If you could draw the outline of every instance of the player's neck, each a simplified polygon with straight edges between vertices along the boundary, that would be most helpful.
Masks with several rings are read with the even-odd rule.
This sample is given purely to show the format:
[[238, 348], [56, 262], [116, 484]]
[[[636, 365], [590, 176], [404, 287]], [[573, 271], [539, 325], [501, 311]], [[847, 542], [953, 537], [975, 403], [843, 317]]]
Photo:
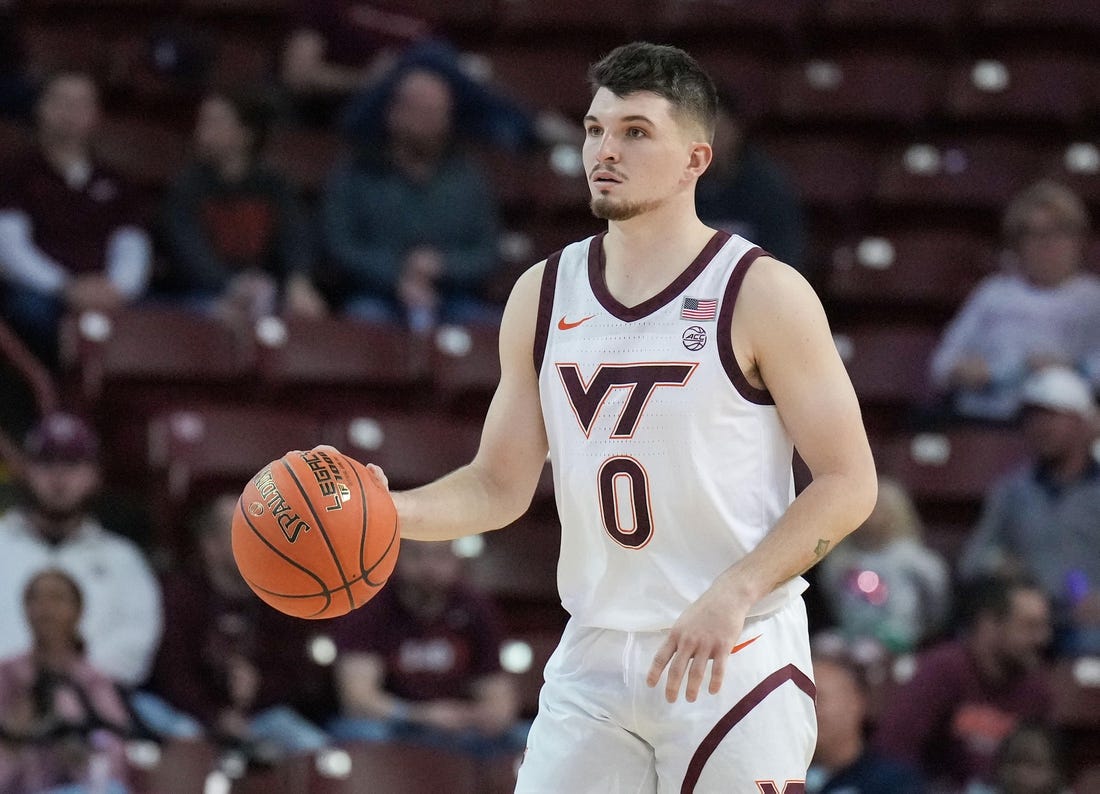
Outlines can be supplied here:
[[603, 242], [605, 259], [605, 283], [612, 295], [626, 306], [636, 305], [661, 291], [688, 267], [714, 234], [714, 229], [706, 226], [695, 216], [675, 218], [655, 217], [662, 214], [657, 211], [625, 221], [611, 223]]

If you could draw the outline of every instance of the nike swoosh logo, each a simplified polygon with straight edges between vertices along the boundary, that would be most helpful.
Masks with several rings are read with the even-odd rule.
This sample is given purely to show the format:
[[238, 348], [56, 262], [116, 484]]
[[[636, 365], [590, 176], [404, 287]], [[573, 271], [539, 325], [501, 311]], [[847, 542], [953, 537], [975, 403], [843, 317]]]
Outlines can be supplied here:
[[591, 315], [574, 322], [568, 322], [564, 314], [559, 321], [558, 326], [559, 330], [566, 331], [577, 327], [588, 320], [592, 319], [595, 315]]
[[730, 653], [731, 655], [736, 653], [750, 645], [761, 637], [763, 635], [758, 635], [736, 645], [732, 648]]

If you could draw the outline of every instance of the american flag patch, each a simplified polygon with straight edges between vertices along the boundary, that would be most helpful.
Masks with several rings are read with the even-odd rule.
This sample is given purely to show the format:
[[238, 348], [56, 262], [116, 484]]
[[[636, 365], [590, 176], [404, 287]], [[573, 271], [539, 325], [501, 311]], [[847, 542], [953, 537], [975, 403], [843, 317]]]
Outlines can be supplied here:
[[716, 316], [718, 301], [717, 299], [701, 299], [685, 297], [683, 301], [680, 317], [681, 319], [701, 321], [714, 320]]

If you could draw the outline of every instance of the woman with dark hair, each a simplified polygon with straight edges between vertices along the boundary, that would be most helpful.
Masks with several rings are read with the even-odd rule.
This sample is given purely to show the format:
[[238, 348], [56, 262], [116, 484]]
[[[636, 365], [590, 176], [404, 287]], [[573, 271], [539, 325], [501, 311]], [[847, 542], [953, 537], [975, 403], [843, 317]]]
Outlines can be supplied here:
[[112, 682], [88, 663], [84, 655], [84, 643], [77, 630], [84, 602], [78, 584], [60, 569], [46, 569], [33, 577], [24, 591], [24, 610], [34, 640], [30, 652], [0, 661], [0, 794], [23, 794], [28, 791], [49, 794], [124, 794], [126, 777], [122, 739], [129, 728], [128, 712]]
[[313, 245], [305, 213], [287, 179], [262, 164], [261, 157], [271, 120], [271, 108], [254, 96], [213, 91], [199, 105], [194, 132], [194, 161], [175, 181], [166, 195], [165, 234], [169, 260], [164, 287], [193, 305], [233, 317], [253, 317], [282, 309], [289, 313], [315, 316], [325, 312], [324, 304], [312, 281]]

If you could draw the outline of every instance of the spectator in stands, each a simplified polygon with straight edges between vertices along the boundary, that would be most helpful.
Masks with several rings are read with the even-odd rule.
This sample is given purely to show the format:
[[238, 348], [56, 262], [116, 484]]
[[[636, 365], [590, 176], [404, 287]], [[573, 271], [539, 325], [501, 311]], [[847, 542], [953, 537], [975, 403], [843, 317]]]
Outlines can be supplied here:
[[446, 78], [455, 97], [455, 127], [462, 135], [512, 150], [526, 149], [575, 137], [575, 127], [550, 110], [536, 115], [508, 97], [506, 92], [490, 83], [484, 57], [460, 53], [451, 44], [435, 35], [425, 20], [352, 0], [303, 0], [283, 51], [281, 77], [299, 117], [308, 123], [331, 125], [340, 115], [343, 128], [358, 144], [371, 145], [384, 131], [384, 119], [390, 98], [406, 71], [426, 68]]
[[299, 112], [308, 121], [330, 123], [349, 97], [378, 82], [395, 62], [399, 53], [412, 43], [426, 37], [430, 31], [429, 25], [422, 19], [389, 11], [354, 0], [301, 0], [297, 3], [289, 34], [283, 48], [281, 63], [281, 78]]
[[189, 303], [231, 318], [252, 318], [274, 312], [280, 305], [289, 313], [315, 317], [325, 312], [324, 301], [312, 283], [314, 254], [309, 225], [291, 186], [282, 176], [263, 166], [260, 159], [270, 123], [271, 113], [263, 101], [251, 95], [212, 92], [201, 101], [194, 133], [195, 162], [181, 174], [168, 191], [164, 224], [170, 264], [164, 287]]
[[997, 751], [994, 776], [994, 784], [989, 786], [980, 784], [969, 786], [963, 794], [1070, 794], [1066, 784], [1066, 775], [1058, 740], [1052, 729], [1041, 723], [1027, 722], [1020, 725], [1004, 739]]
[[67, 413], [48, 414], [28, 435], [24, 447], [26, 461], [20, 485], [22, 503], [0, 517], [0, 658], [27, 651], [32, 640], [18, 605], [27, 582], [40, 570], [57, 567], [69, 573], [81, 588], [85, 603], [79, 632], [86, 639], [89, 663], [125, 688], [143, 683], [152, 665], [162, 627], [161, 598], [158, 583], [142, 551], [130, 541], [105, 529], [89, 512], [89, 505], [101, 486], [97, 436], [82, 419]]
[[865, 523], [822, 561], [818, 579], [840, 629], [849, 639], [873, 638], [894, 654], [913, 650], [941, 629], [950, 605], [951, 583], [948, 565], [937, 553], [923, 544], [921, 520], [907, 491], [898, 481], [883, 476], [879, 482], [878, 500], [875, 509]]
[[416, 68], [402, 73], [385, 114], [386, 132], [376, 147], [362, 146], [354, 160], [338, 168], [331, 176], [323, 195], [323, 238], [346, 314], [379, 322], [404, 323], [415, 330], [425, 330], [438, 322], [498, 322], [500, 312], [481, 298], [483, 285], [497, 266], [497, 208], [482, 172], [457, 147], [453, 122], [454, 97], [448, 81], [435, 70]]
[[713, 145], [714, 159], [697, 185], [696, 202], [699, 215], [708, 225], [740, 235], [756, 243], [812, 280], [814, 275], [809, 270], [806, 258], [806, 230], [802, 206], [796, 191], [783, 169], [751, 140], [740, 112], [738, 95], [728, 88], [721, 88], [719, 98], [719, 112]]
[[1021, 720], [1046, 718], [1051, 702], [1047, 668], [1042, 656], [1051, 634], [1049, 601], [1039, 586], [1026, 581], [991, 578], [976, 582], [958, 598], [962, 621], [962, 636], [924, 651], [916, 657], [914, 675], [891, 691], [879, 719], [874, 744], [888, 758], [920, 767], [926, 779], [955, 790], [973, 781], [989, 782], [992, 778], [995, 749]]
[[1034, 462], [996, 483], [987, 497], [977, 528], [969, 540], [959, 561], [959, 574], [967, 578], [990, 573], [1023, 573], [1038, 580], [1054, 605], [1058, 635], [1058, 651], [1100, 653], [1100, 465], [1093, 452], [1098, 416], [1096, 401], [1087, 380], [1066, 367], [1050, 367], [1031, 376], [1022, 387], [1022, 430], [1032, 452]]
[[321, 749], [329, 740], [323, 731], [302, 715], [321, 716], [332, 709], [327, 673], [311, 655], [311, 639], [316, 629], [309, 623], [283, 615], [262, 602], [250, 590], [237, 569], [232, 552], [230, 528], [238, 497], [226, 493], [205, 504], [193, 523], [199, 564], [170, 571], [163, 580], [165, 599], [165, 632], [149, 690], [137, 694], [133, 700], [137, 714], [152, 732], [184, 738], [205, 735], [218, 742], [236, 746], [264, 760]]
[[341, 716], [329, 727], [334, 737], [347, 740], [406, 740], [450, 747], [481, 755], [523, 749], [527, 727], [517, 722], [519, 706], [515, 684], [500, 667], [501, 633], [498, 614], [490, 601], [463, 582], [462, 563], [449, 544], [405, 541], [392, 580], [371, 602], [337, 621], [333, 630], [339, 651], [336, 672]]
[[1064, 185], [1044, 180], [1027, 188], [1010, 202], [1003, 220], [1003, 235], [1013, 258], [1013, 266], [988, 278], [976, 288], [947, 327], [931, 361], [932, 381], [950, 399], [952, 411], [961, 417], [1002, 422], [1011, 420], [1018, 410], [1021, 386], [1029, 374], [1056, 363], [1079, 370], [1095, 386], [1100, 383], [1100, 276], [1083, 271], [1083, 258], [1089, 230], [1089, 219], [1083, 201]]
[[59, 569], [44, 569], [31, 578], [23, 592], [22, 605], [33, 639], [30, 651], [0, 661], [0, 794], [23, 794], [27, 792], [82, 794], [124, 794], [126, 773], [122, 739], [130, 732], [128, 711], [113, 683], [85, 659], [83, 640], [77, 628], [84, 600], [76, 581]]
[[841, 647], [826, 651], [816, 642], [813, 659], [818, 727], [818, 738], [813, 760], [807, 774], [806, 791], [815, 794], [878, 794], [885, 791], [894, 794], [919, 794], [924, 788], [916, 770], [880, 756], [868, 745], [866, 734], [869, 721], [869, 686], [863, 666]]
[[27, 160], [9, 165], [0, 181], [0, 278], [4, 283], [2, 313], [25, 338], [32, 349], [48, 363], [57, 360], [57, 323], [65, 311], [111, 310], [142, 296], [150, 273], [151, 245], [129, 187], [121, 178], [96, 164], [90, 143], [100, 117], [97, 86], [89, 74], [62, 71], [46, 81], [36, 107], [38, 149]]

